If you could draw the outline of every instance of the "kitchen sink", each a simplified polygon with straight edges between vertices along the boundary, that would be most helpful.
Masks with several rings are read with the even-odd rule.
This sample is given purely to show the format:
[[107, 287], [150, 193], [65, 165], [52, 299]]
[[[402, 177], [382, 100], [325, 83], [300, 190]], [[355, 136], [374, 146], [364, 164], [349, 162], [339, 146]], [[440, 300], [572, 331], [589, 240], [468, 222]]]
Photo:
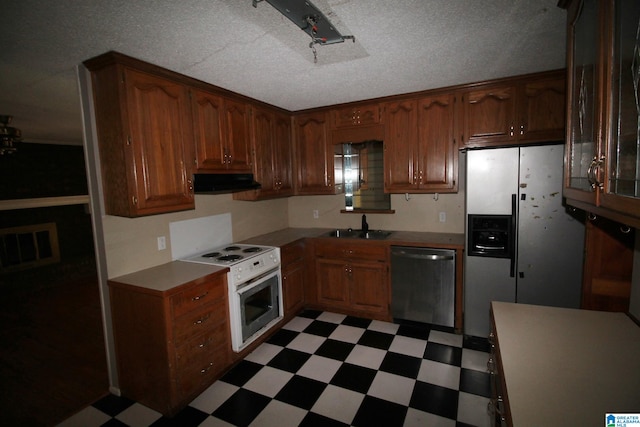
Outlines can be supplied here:
[[343, 238], [354, 238], [374, 240], [384, 240], [393, 232], [389, 231], [377, 230], [372, 230], [365, 232], [362, 230], [356, 230], [350, 228], [346, 229], [336, 229], [329, 232], [324, 235], [328, 237]]

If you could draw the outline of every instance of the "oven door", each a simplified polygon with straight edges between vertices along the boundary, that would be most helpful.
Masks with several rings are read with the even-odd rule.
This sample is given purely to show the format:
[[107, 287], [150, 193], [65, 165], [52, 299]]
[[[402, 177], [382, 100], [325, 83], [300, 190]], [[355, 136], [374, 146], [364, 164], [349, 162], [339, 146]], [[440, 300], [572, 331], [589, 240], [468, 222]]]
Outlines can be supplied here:
[[282, 317], [281, 280], [280, 268], [278, 268], [254, 279], [246, 283], [238, 285], [236, 292], [236, 300], [238, 304], [238, 310], [241, 335], [241, 347], [245, 346], [249, 343], [268, 330], [270, 326]]

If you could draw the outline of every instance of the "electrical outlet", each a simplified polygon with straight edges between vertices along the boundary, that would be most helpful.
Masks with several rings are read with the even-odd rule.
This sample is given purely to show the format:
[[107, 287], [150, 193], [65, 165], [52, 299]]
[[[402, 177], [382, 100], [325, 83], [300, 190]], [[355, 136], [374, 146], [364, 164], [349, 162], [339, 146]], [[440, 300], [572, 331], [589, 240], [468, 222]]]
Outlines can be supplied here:
[[319, 217], [319, 211], [317, 210], [313, 210], [313, 217], [314, 219], [318, 219]]
[[439, 215], [439, 222], [444, 223], [446, 222], [446, 212], [440, 212]]
[[158, 251], [161, 251], [166, 249], [166, 240], [165, 236], [159, 236], [157, 239], [157, 243]]

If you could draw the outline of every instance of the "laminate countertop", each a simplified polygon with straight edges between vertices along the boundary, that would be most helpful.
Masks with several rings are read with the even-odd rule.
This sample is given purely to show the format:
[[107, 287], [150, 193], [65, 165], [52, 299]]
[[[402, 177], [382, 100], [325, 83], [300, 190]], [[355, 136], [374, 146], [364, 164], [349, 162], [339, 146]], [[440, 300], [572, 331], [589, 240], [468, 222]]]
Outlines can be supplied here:
[[147, 290], [150, 293], [166, 294], [176, 290], [177, 287], [195, 281], [205, 280], [208, 276], [212, 275], [225, 274], [229, 271], [228, 267], [179, 261], [174, 261], [121, 276], [109, 279], [110, 284], [127, 285]]
[[[391, 231], [391, 234], [386, 239], [376, 240], [370, 240], [373, 242], [394, 245], [424, 246], [441, 248], [462, 249], [464, 246], [465, 238], [463, 233], [411, 232], [413, 231]], [[337, 239], [325, 235], [336, 229], [326, 228], [286, 228], [277, 231], [262, 235], [252, 237], [240, 243], [245, 243], [281, 247], [304, 238], [318, 238], [323, 237]], [[363, 239], [355, 238], [351, 240], [362, 241], [368, 241]], [[342, 237], [340, 240], [349, 240]]]
[[506, 389], [505, 393], [514, 426], [549, 426], [553, 425], [590, 426], [603, 426], [606, 413], [640, 413], [640, 327], [625, 314], [497, 302], [492, 302], [492, 314], [504, 381]]

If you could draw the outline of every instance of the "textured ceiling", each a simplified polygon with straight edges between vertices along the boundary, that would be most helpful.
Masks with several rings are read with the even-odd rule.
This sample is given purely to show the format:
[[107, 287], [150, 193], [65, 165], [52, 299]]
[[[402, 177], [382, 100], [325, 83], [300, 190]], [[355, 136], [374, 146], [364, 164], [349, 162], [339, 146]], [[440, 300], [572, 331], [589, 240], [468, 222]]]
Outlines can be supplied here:
[[314, 4], [326, 14], [342, 34], [355, 35], [356, 41], [317, 47], [317, 64], [309, 47], [310, 37], [264, 1], [252, 8], [252, 0], [60, 0], [48, 2], [40, 0], [7, 0], [2, 5], [3, 24], [0, 28], [0, 113], [15, 116], [12, 125], [22, 130], [24, 139], [31, 142], [81, 143], [82, 136], [76, 66], [89, 58], [112, 49], [291, 111], [527, 73], [565, 67], [565, 11], [556, 6], [558, 0], [313, 0]]

